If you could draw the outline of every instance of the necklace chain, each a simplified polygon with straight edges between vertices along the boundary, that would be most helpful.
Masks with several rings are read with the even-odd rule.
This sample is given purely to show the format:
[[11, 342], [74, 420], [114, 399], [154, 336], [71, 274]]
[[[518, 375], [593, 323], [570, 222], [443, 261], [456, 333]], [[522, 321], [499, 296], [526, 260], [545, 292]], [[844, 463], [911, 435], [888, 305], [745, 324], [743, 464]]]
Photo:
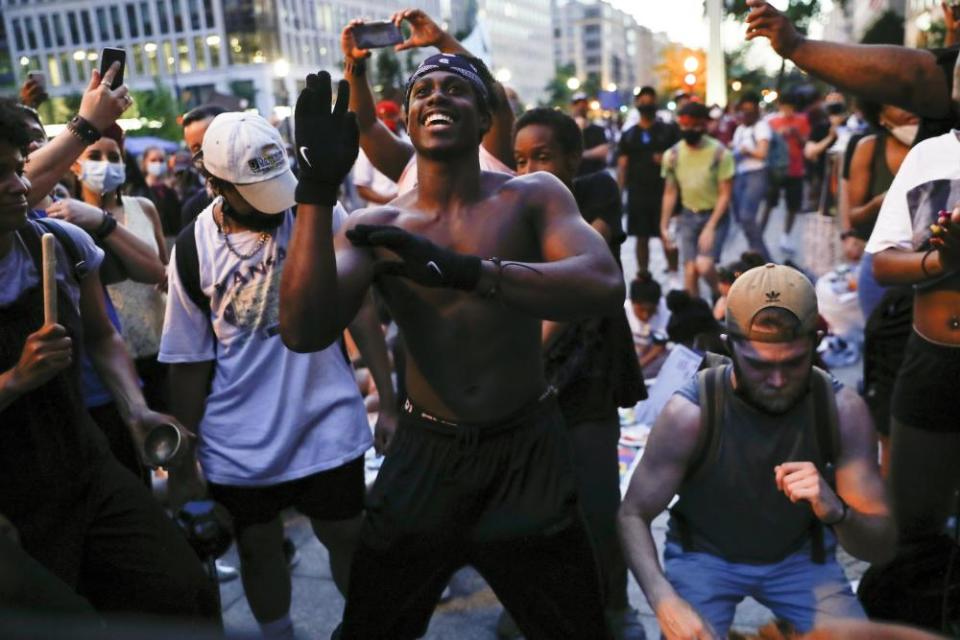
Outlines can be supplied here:
[[223, 236], [226, 245], [229, 251], [241, 260], [247, 260], [254, 257], [260, 252], [270, 236], [269, 232], [262, 231], [259, 236], [256, 245], [249, 254], [241, 254], [232, 244], [229, 238], [229, 234], [225, 229], [226, 225], [223, 213], [221, 209], [220, 218], [218, 222], [215, 216], [219, 233]]

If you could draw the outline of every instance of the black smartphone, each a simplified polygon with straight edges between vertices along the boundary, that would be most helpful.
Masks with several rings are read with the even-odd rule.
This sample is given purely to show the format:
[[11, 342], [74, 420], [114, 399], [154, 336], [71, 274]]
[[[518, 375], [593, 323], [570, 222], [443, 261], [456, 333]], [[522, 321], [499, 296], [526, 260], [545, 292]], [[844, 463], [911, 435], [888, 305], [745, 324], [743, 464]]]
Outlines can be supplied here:
[[362, 49], [381, 48], [401, 43], [404, 39], [398, 26], [393, 23], [388, 21], [383, 21], [379, 22], [371, 22], [358, 25], [352, 29], [355, 41], [358, 47]]
[[951, 4], [950, 9], [954, 20], [960, 20], [960, 4]]
[[101, 78], [105, 75], [114, 62], [119, 62], [120, 66], [111, 84], [111, 89], [114, 90], [123, 84], [124, 76], [126, 53], [124, 49], [106, 47], [102, 49], [100, 56], [100, 70]]

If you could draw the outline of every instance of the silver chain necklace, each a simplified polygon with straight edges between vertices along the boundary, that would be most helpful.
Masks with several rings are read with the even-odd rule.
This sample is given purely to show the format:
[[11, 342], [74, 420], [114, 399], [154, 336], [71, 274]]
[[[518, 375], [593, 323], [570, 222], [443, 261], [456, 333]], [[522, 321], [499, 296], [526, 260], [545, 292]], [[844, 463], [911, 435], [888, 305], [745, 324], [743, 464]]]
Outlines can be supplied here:
[[254, 257], [260, 252], [270, 236], [269, 232], [262, 231], [259, 236], [256, 245], [249, 254], [242, 254], [233, 246], [229, 238], [229, 233], [226, 232], [225, 218], [221, 208], [219, 221], [214, 217], [216, 223], [218, 228], [218, 232], [223, 236], [226, 246], [231, 253], [241, 260], [247, 260]]

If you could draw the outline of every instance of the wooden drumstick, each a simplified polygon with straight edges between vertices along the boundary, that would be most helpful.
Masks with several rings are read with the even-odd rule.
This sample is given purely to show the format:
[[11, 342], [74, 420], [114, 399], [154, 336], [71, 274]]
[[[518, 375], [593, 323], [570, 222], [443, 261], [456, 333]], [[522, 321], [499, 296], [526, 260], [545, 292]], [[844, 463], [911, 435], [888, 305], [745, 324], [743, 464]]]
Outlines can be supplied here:
[[42, 275], [44, 302], [44, 315], [45, 325], [56, 324], [58, 319], [56, 268], [57, 261], [56, 254], [56, 241], [54, 235], [46, 232], [42, 237], [42, 259], [43, 271]]

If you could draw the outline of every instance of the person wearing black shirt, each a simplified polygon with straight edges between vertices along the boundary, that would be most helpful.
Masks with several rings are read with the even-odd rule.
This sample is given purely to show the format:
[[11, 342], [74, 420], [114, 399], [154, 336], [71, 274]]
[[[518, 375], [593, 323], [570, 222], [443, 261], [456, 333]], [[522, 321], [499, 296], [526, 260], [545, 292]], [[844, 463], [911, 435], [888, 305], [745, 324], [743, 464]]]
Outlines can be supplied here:
[[599, 171], [606, 168], [609, 146], [605, 129], [598, 125], [594, 124], [589, 120], [588, 113], [589, 106], [586, 94], [581, 92], [574, 95], [572, 101], [572, 110], [574, 118], [582, 132], [583, 146], [582, 160], [575, 176], [582, 176]]
[[[608, 620], [614, 628], [629, 623], [630, 613], [626, 590], [626, 567], [616, 532], [616, 514], [619, 503], [619, 470], [618, 455], [619, 427], [618, 406], [632, 406], [646, 394], [625, 313], [622, 309], [615, 316], [597, 317], [569, 323], [544, 322], [544, 353], [546, 378], [558, 391], [558, 399], [571, 442], [582, 506], [603, 572]], [[582, 151], [576, 121], [556, 110], [541, 108], [528, 111], [517, 120], [514, 149], [518, 175], [547, 170], [570, 188], [585, 220], [603, 236], [619, 262], [619, 246], [625, 238], [621, 225], [621, 205], [620, 192], [614, 179], [605, 171], [575, 177]]]
[[[661, 121], [656, 118], [657, 98], [655, 90], [650, 86], [642, 88], [637, 96], [636, 104], [640, 117], [639, 123], [623, 132], [617, 151], [617, 175], [619, 186], [627, 191], [627, 234], [637, 237], [636, 256], [638, 272], [647, 272], [649, 267], [649, 238], [658, 238], [664, 180], [661, 175], [661, 161], [664, 152], [679, 141], [679, 133], [676, 126]], [[677, 252], [665, 250], [668, 268], [675, 272], [677, 268]]]

